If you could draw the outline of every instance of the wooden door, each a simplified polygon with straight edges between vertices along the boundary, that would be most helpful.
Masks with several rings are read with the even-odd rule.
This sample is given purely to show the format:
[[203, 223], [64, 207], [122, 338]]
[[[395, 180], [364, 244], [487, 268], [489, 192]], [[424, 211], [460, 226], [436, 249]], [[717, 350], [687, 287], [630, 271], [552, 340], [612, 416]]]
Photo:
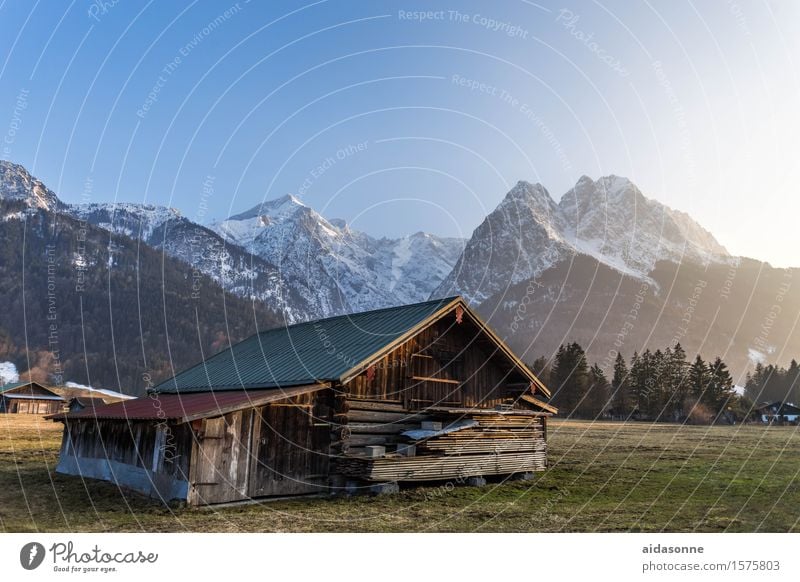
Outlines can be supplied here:
[[212, 419], [205, 419], [193, 446], [190, 480], [189, 503], [194, 504], [205, 504], [235, 501], [247, 498], [247, 490], [250, 468], [250, 457], [254, 410], [243, 410]]
[[255, 454], [252, 461], [249, 489], [249, 497], [293, 495], [323, 492], [327, 486], [330, 439], [330, 425], [313, 415], [311, 404], [281, 404], [267, 405], [256, 412], [253, 437]]

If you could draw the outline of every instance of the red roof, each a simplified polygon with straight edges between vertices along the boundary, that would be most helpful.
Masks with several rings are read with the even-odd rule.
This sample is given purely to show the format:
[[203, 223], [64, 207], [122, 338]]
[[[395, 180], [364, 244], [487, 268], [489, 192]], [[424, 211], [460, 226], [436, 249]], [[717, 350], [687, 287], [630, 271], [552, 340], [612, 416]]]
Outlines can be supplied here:
[[179, 419], [184, 422], [196, 419], [217, 416], [236, 410], [258, 406], [286, 399], [290, 397], [324, 389], [329, 387], [323, 383], [282, 389], [225, 391], [182, 394], [151, 394], [145, 397], [127, 400], [105, 405], [97, 405], [73, 412], [59, 413], [45, 417], [54, 420], [105, 419], [146, 420], [156, 420]]

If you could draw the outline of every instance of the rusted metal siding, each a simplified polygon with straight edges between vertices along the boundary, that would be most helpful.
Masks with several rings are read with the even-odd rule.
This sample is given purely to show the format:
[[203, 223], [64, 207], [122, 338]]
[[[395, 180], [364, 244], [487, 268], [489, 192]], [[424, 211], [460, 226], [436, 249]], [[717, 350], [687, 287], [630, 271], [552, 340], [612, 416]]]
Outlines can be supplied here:
[[282, 400], [295, 395], [325, 389], [323, 385], [310, 385], [281, 389], [210, 392], [183, 394], [153, 394], [143, 397], [52, 416], [53, 420], [72, 419], [89, 419], [152, 420], [175, 419], [192, 419], [198, 417], [218, 416], [237, 408], [254, 407], [272, 401]]

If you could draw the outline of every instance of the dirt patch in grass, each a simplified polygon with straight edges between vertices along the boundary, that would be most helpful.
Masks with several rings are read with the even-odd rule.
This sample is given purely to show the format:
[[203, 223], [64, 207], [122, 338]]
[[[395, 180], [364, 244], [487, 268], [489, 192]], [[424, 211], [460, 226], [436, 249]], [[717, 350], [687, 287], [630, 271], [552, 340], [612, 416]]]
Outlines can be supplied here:
[[551, 422], [548, 433], [551, 467], [532, 481], [498, 481], [481, 488], [445, 484], [408, 488], [393, 496], [275, 501], [221, 508], [171, 508], [132, 493], [120, 491], [113, 484], [54, 474], [61, 437], [61, 425], [35, 416], [0, 414], [0, 529], [7, 531], [184, 531], [281, 532], [362, 531], [366, 532], [451, 531], [553, 532], [564, 531], [800, 531], [800, 433], [793, 427], [707, 427], [629, 423]]

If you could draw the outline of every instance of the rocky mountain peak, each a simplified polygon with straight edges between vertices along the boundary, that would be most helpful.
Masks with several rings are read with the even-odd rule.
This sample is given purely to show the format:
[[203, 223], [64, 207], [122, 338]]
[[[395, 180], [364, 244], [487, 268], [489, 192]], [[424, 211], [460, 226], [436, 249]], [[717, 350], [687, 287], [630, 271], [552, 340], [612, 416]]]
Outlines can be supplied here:
[[712, 235], [685, 213], [677, 211], [653, 199], [647, 198], [635, 184], [627, 178], [609, 174], [594, 181], [584, 176], [561, 199], [559, 206], [568, 227], [564, 237], [579, 251], [593, 256], [602, 262], [624, 272], [645, 276], [659, 260], [670, 260], [677, 263], [687, 259], [702, 263], [722, 260], [729, 255]]
[[26, 203], [29, 207], [47, 210], [56, 210], [62, 208], [63, 204], [54, 193], [39, 180], [31, 175], [23, 166], [4, 160], [0, 160], [0, 199], [15, 200]]
[[546, 188], [538, 182], [534, 184], [526, 181], [518, 181], [516, 185], [506, 194], [502, 204], [512, 204], [521, 203], [533, 206], [545, 208], [555, 207], [555, 203]]
[[303, 208], [309, 208], [299, 199], [291, 194], [287, 194], [271, 200], [266, 200], [254, 206], [246, 211], [229, 217], [227, 221], [240, 221], [261, 216], [266, 216], [272, 218], [290, 215]]
[[509, 191], [499, 205], [474, 232], [453, 271], [433, 294], [439, 297], [459, 292], [476, 304], [512, 285], [539, 275], [549, 268], [578, 254], [588, 255], [620, 273], [646, 279], [658, 261], [665, 260], [680, 264], [684, 259], [701, 264], [726, 261], [727, 253], [714, 237], [688, 216], [654, 200], [646, 198], [635, 184], [625, 177], [610, 175], [595, 180], [583, 175], [556, 205], [543, 185], [520, 181]]

